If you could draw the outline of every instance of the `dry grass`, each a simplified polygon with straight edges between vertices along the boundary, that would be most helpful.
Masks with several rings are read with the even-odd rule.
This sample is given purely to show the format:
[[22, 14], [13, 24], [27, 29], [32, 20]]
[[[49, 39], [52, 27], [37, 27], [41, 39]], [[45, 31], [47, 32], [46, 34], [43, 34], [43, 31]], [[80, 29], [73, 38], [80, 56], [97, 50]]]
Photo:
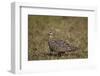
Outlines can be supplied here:
[[[50, 59], [48, 60], [57, 59], [68, 59], [83, 58], [87, 58], [88, 56], [88, 36], [87, 38], [88, 30], [88, 18], [86, 17], [71, 17], [55, 16], [43, 16], [29, 15], [28, 18], [28, 60], [46, 60]], [[78, 47], [80, 49], [74, 52], [69, 52], [61, 56], [48, 55], [49, 50], [48, 45], [48, 32], [50, 32], [51, 31], [55, 33], [54, 38], [56, 39], [60, 39], [70, 43]]]

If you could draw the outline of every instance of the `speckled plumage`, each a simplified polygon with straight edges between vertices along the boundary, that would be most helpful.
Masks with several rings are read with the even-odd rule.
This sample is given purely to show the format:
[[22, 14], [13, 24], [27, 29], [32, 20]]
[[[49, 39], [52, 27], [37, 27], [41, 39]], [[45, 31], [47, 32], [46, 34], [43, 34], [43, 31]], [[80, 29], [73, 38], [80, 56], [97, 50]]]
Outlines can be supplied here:
[[59, 52], [67, 52], [76, 50], [76, 47], [74, 47], [62, 40], [51, 40], [49, 41], [48, 42], [48, 46], [49, 44], [50, 51]]
[[67, 52], [75, 51], [77, 48], [78, 47], [75, 47], [68, 43], [63, 40], [61, 40], [49, 39], [48, 44], [50, 51], [50, 53], [54, 53], [59, 54]]

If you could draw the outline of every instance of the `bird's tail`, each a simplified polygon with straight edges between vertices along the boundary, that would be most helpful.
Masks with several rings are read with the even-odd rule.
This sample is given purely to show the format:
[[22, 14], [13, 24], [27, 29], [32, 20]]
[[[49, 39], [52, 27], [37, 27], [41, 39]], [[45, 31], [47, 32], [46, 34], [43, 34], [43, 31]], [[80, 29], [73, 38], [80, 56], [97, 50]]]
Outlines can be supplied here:
[[76, 51], [80, 49], [77, 47], [72, 47], [71, 51]]

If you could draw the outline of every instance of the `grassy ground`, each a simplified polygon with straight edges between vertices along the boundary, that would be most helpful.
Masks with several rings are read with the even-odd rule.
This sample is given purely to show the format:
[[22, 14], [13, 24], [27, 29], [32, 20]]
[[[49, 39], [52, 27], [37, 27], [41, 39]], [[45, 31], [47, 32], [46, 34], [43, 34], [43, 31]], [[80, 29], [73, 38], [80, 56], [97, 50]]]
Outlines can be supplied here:
[[[87, 36], [88, 32], [88, 18], [86, 17], [71, 17], [55, 16], [39, 16], [29, 15], [28, 18], [28, 60], [46, 60], [50, 59], [48, 60], [57, 59], [68, 59], [83, 58], [87, 58], [88, 56], [88, 34]], [[49, 50], [48, 45], [48, 33], [51, 31], [55, 33], [54, 38], [56, 39], [60, 39], [70, 43], [78, 47], [80, 49], [74, 52], [65, 53], [65, 54], [61, 56], [57, 56], [51, 55], [53, 56], [48, 55]]]

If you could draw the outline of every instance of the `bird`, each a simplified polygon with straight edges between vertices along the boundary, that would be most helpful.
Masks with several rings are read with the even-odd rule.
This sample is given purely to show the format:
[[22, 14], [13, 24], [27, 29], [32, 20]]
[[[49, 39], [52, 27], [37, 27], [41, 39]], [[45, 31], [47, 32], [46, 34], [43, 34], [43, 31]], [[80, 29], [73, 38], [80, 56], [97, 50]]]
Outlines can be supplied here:
[[48, 44], [50, 52], [50, 54], [54, 55], [53, 54], [60, 56], [66, 52], [76, 51], [78, 48], [70, 44], [63, 40], [57, 40], [53, 38], [54, 33], [52, 32], [50, 32], [48, 33], [49, 37]]

